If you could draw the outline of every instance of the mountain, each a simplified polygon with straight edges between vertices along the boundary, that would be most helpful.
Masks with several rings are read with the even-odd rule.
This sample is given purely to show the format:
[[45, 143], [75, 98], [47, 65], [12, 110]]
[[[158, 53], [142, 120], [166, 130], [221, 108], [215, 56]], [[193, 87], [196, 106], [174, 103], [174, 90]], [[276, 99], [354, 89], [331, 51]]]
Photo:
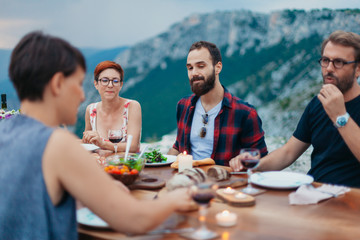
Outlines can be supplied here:
[[[320, 67], [317, 62], [320, 56], [321, 42], [332, 32], [338, 29], [360, 33], [360, 9], [332, 10], [328, 9], [316, 10], [311, 11], [297, 10], [286, 10], [273, 12], [269, 14], [258, 13], [244, 10], [191, 15], [182, 21], [173, 25], [165, 32], [132, 46], [116, 56], [115, 60], [123, 66], [125, 71], [125, 78], [124, 87], [120, 94], [125, 97], [138, 100], [142, 107], [143, 120], [142, 141], [148, 141], [157, 140], [162, 136], [176, 130], [176, 103], [182, 97], [191, 94], [186, 69], [186, 58], [189, 48], [194, 41], [204, 40], [213, 42], [220, 48], [223, 58], [223, 69], [220, 75], [220, 81], [233, 93], [237, 96], [248, 101], [257, 108], [263, 121], [265, 131], [267, 135], [287, 137], [291, 135], [304, 108], [309, 101], [320, 90], [321, 80]], [[84, 122], [83, 118], [86, 105], [99, 100], [90, 78], [86, 89], [87, 99], [80, 108], [79, 119], [75, 132], [80, 135], [84, 128]]]
[[[221, 82], [233, 93], [256, 107], [263, 122], [263, 126], [267, 136], [287, 138], [291, 135], [305, 107], [311, 98], [317, 94], [322, 83], [320, 69], [317, 61], [320, 57], [321, 42], [332, 32], [338, 29], [360, 33], [360, 9], [331, 10], [327, 9], [309, 11], [299, 10], [288, 10], [278, 11], [267, 14], [243, 10], [237, 11], [221, 11], [205, 14], [194, 14], [171, 26], [167, 31], [129, 47], [122, 47], [110, 49], [81, 49], [87, 61], [87, 72], [84, 87], [87, 100], [80, 106], [77, 124], [71, 129], [79, 136], [83, 135], [85, 108], [89, 103], [99, 101], [100, 97], [93, 85], [93, 70], [98, 63], [104, 60], [114, 60], [120, 63], [125, 71], [125, 81], [121, 96], [139, 101], [142, 107], [143, 121], [142, 142], [159, 140], [165, 134], [173, 133], [176, 128], [176, 104], [180, 98], [191, 94], [185, 65], [189, 47], [194, 41], [205, 40], [215, 43], [220, 49], [223, 57], [223, 69], [220, 75]], [[7, 93], [13, 108], [18, 104], [15, 92], [8, 79], [7, 72], [10, 50], [0, 50], [0, 93]]]
[[[20, 105], [16, 92], [12, 84], [9, 79], [8, 73], [8, 69], [10, 60], [11, 50], [0, 49], [0, 94], [4, 93], [7, 94], [7, 101], [9, 109], [18, 109]], [[91, 78], [93, 70], [99, 62], [110, 59], [114, 59], [117, 55], [128, 48], [128, 46], [118, 47], [114, 48], [106, 49], [84, 48], [80, 49], [84, 56], [86, 60], [87, 70], [87, 78]], [[87, 88], [90, 89], [89, 85]], [[89, 81], [86, 83], [89, 84]]]

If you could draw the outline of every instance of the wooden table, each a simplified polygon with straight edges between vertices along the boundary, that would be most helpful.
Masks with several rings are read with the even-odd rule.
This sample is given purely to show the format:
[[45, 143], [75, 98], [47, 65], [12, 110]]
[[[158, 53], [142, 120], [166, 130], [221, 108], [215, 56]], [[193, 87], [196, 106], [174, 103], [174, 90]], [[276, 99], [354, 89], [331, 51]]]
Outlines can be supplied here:
[[[352, 188], [350, 192], [336, 198], [332, 198], [319, 203], [315, 205], [289, 205], [288, 194], [295, 190], [274, 190], [266, 189], [266, 193], [256, 196], [256, 202], [255, 206], [249, 207], [233, 207], [226, 204], [214, 201], [208, 211], [207, 220], [207, 224], [209, 228], [219, 233], [219, 239], [264, 239], [268, 240], [275, 239], [337, 239], [360, 239], [360, 189]], [[114, 232], [110, 230], [99, 230], [78, 226], [79, 239], [183, 239], [178, 235], [174, 234], [158, 235], [148, 235], [133, 237], [129, 237], [123, 234]], [[227, 228], [217, 226], [215, 220], [215, 214], [225, 209], [238, 214], [238, 221], [236, 226]], [[143, 173], [154, 175], [168, 180], [176, 171], [168, 167], [158, 167], [156, 168], [145, 168]], [[182, 214], [187, 220], [178, 226], [180, 227], [197, 227], [198, 223], [197, 218], [198, 212], [193, 212]], [[134, 190], [131, 193], [138, 198], [153, 198], [157, 193], [156, 191]]]

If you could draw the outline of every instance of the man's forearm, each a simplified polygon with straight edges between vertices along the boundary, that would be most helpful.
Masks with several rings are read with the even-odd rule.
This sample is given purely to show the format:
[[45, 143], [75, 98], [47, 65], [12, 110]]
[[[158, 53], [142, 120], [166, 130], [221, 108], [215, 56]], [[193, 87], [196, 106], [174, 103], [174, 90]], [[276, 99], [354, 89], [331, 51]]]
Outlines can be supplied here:
[[359, 127], [354, 120], [350, 117], [347, 123], [344, 127], [338, 128], [338, 130], [344, 141], [358, 161], [360, 162], [360, 129]]
[[292, 136], [286, 144], [262, 158], [261, 159], [259, 166], [256, 170], [262, 171], [281, 170], [287, 167], [297, 160], [298, 157], [308, 148], [310, 144], [302, 142], [293, 136]]

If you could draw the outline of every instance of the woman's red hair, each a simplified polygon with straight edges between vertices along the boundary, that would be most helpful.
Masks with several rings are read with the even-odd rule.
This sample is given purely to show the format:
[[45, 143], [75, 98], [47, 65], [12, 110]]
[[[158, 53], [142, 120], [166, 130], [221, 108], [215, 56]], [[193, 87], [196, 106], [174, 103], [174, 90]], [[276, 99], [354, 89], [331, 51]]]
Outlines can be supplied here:
[[122, 68], [118, 63], [111, 61], [102, 61], [104, 62], [100, 62], [96, 67], [94, 71], [95, 80], [98, 81], [99, 76], [101, 72], [105, 70], [110, 68], [115, 70], [119, 72], [120, 76], [120, 81], [122, 82], [124, 78], [124, 72]]

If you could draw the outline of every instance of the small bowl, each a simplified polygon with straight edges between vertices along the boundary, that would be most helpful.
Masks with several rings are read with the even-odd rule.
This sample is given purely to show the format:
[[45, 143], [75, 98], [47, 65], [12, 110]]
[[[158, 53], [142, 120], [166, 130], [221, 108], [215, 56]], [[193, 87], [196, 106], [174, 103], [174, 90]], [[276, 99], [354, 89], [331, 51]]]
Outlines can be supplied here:
[[145, 158], [140, 158], [139, 160], [137, 155], [135, 155], [129, 156], [127, 160], [125, 162], [123, 157], [118, 155], [114, 155], [116, 156], [111, 156], [106, 159], [106, 164], [105, 162], [104, 170], [109, 174], [115, 179], [120, 181], [125, 185], [129, 185], [135, 182], [135, 181], [138, 177], [140, 173], [143, 169], [145, 164]]
[[135, 182], [136, 178], [137, 179], [139, 175], [139, 173], [135, 174], [114, 174], [110, 173], [111, 176], [115, 179], [120, 181], [125, 185], [130, 185]]

